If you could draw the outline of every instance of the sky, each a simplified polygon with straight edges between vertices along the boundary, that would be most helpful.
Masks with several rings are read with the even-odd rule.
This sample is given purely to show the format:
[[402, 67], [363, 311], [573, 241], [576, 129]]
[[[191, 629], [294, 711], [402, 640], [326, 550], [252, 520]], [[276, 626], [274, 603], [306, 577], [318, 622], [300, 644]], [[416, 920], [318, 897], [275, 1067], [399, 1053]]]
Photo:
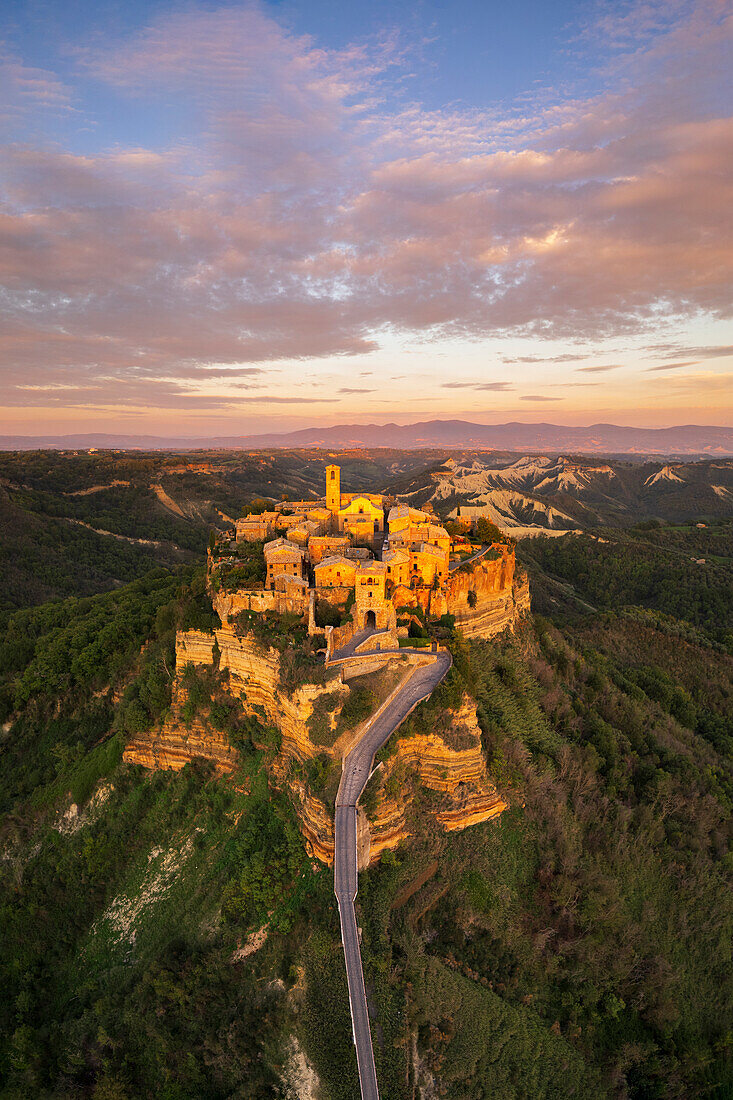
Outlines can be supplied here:
[[225, 4], [126, 0], [4, 0], [0, 42], [0, 433], [9, 434], [88, 432], [215, 436], [334, 424], [462, 418], [481, 423], [733, 424], [733, 6], [729, 0], [572, 1], [376, 0], [361, 5], [325, 0]]

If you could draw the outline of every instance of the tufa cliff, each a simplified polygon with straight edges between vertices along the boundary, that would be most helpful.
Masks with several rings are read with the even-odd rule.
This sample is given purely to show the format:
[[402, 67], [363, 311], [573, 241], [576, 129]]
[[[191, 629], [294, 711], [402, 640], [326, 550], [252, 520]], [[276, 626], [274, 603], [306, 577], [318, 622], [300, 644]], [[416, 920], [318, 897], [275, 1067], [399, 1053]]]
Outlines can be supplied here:
[[[386, 848], [393, 848], [411, 834], [410, 821], [412, 808], [416, 800], [427, 801], [427, 808], [446, 830], [458, 830], [497, 816], [507, 807], [488, 775], [474, 702], [466, 694], [459, 711], [453, 715], [450, 730], [442, 736], [432, 732], [403, 737], [395, 734], [394, 751], [373, 776], [374, 791], [368, 799], [368, 815], [360, 806], [360, 862], [365, 866]], [[427, 800], [421, 799], [422, 791], [434, 793]], [[462, 747], [453, 747], [448, 741], [458, 742]]]
[[[238, 637], [229, 626], [210, 634], [198, 631], [179, 632], [176, 647], [176, 674], [171, 709], [160, 727], [134, 735], [125, 748], [124, 759], [151, 768], [180, 768], [198, 756], [212, 760], [222, 775], [236, 770], [237, 751], [207, 714], [185, 717], [186, 700], [185, 673], [189, 665], [212, 672], [218, 668], [219, 682], [231, 696], [240, 700], [245, 711], [279, 730], [281, 743], [271, 768], [273, 783], [288, 787], [295, 804], [300, 826], [311, 855], [331, 864], [334, 850], [332, 809], [311, 790], [305, 776], [309, 763], [319, 756], [337, 765], [360, 734], [360, 728], [342, 731], [337, 737], [336, 723], [349, 691], [345, 676], [353, 676], [360, 666], [329, 670], [326, 684], [305, 684], [289, 695], [281, 689], [281, 656], [277, 650], [259, 648], [250, 636]], [[431, 732], [397, 740], [394, 754], [380, 770], [380, 796], [370, 819], [360, 812], [361, 861], [364, 865], [409, 835], [409, 811], [419, 785], [436, 794], [434, 815], [444, 829], [459, 829], [499, 814], [506, 806], [487, 777], [475, 707], [466, 699], [453, 724], [460, 733], [461, 748], [451, 748], [445, 738]], [[394, 684], [409, 672], [409, 666], [426, 658], [408, 654], [381, 658], [382, 669], [391, 671]], [[325, 722], [325, 735], [315, 744], [312, 733], [314, 716]], [[364, 660], [365, 669], [373, 664], [373, 657]]]

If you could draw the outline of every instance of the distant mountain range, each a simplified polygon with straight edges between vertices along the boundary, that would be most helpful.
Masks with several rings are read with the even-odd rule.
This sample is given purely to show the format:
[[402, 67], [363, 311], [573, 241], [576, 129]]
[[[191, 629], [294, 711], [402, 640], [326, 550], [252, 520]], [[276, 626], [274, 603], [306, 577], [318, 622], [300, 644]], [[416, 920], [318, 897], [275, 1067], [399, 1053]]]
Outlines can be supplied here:
[[307, 448], [367, 448], [384, 447], [401, 449], [472, 448], [508, 451], [548, 451], [587, 454], [690, 455], [733, 455], [733, 426], [683, 425], [659, 429], [600, 424], [583, 427], [514, 422], [496, 425], [484, 425], [458, 420], [435, 420], [405, 425], [390, 424], [349, 425], [309, 428], [287, 433], [201, 438], [173, 438], [95, 433], [60, 436], [0, 436], [0, 450], [71, 449], [164, 450]]

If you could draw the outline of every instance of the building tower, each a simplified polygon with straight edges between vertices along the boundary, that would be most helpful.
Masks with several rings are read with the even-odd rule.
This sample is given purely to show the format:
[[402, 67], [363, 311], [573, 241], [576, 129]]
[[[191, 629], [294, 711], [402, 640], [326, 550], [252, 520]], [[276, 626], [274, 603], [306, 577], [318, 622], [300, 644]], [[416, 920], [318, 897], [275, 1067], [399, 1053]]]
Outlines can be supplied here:
[[326, 467], [326, 507], [335, 518], [339, 514], [341, 503], [340, 480], [340, 467], [336, 465], [330, 465]]

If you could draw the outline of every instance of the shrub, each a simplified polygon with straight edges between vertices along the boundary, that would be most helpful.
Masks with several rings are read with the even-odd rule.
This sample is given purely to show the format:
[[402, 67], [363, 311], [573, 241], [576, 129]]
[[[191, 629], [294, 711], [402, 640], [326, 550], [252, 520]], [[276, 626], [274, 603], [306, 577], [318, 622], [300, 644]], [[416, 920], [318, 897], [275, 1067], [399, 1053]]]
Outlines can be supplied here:
[[339, 627], [346, 621], [346, 616], [344, 610], [331, 604], [326, 600], [317, 600], [315, 606], [315, 617], [316, 625], [320, 628], [324, 628], [328, 626]]
[[350, 688], [350, 693], [343, 706], [339, 718], [339, 727], [346, 729], [352, 729], [368, 718], [377, 703], [377, 699], [374, 693], [365, 687], [360, 686], [355, 688]]
[[326, 669], [320, 658], [312, 641], [306, 637], [300, 644], [283, 650], [281, 656], [280, 665], [279, 688], [290, 696], [300, 687], [307, 683], [316, 684], [326, 684]]

